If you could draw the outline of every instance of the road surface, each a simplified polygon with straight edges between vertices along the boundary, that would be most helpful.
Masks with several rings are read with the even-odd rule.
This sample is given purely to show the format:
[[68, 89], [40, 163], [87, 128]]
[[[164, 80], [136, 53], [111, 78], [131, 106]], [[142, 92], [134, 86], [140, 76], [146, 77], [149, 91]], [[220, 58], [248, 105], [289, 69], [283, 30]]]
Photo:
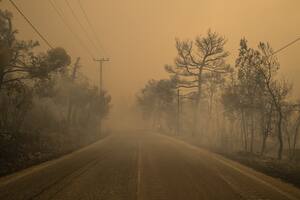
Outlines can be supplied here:
[[116, 133], [88, 147], [56, 160], [50, 161], [9, 176], [0, 178], [0, 200], [28, 200], [37, 199], [46, 200], [50, 199], [59, 200], [155, 200], [262, 200], [295, 200], [300, 199], [300, 191], [292, 186], [254, 171], [246, 167], [217, 155], [175, 139], [157, 134], [143, 131], [134, 131], [130, 133]]

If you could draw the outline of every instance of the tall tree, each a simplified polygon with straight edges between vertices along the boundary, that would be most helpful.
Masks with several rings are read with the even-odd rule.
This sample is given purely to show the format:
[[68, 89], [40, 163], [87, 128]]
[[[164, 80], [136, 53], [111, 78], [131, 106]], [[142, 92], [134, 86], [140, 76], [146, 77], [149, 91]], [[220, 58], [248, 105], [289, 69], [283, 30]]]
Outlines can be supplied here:
[[55, 48], [50, 50], [45, 53], [41, 53], [36, 55], [34, 52], [34, 48], [40, 44], [34, 41], [24, 41], [16, 39], [17, 30], [14, 29], [12, 23], [12, 14], [9, 12], [0, 10], [0, 78], [0, 89], [5, 85], [15, 82], [38, 78], [47, 78], [50, 73], [53, 72], [63, 70], [66, 66], [70, 64], [70, 57], [63, 48]]
[[[260, 112], [267, 115], [276, 114], [277, 134], [279, 144], [278, 153], [278, 159], [282, 159], [283, 145], [283, 122], [284, 118], [283, 109], [285, 105], [285, 100], [291, 89], [290, 84], [284, 81], [280, 81], [276, 79], [276, 75], [279, 69], [280, 65], [272, 49], [268, 43], [259, 43], [258, 47], [257, 49], [249, 48], [245, 39], [242, 39], [240, 45], [239, 57], [237, 59], [236, 64], [239, 68], [238, 78], [239, 80], [239, 85], [242, 90], [238, 93], [244, 97], [244, 104], [253, 111], [260, 109], [260, 110], [265, 110], [265, 112]], [[271, 125], [265, 126], [265, 131], [269, 130]], [[267, 116], [269, 123], [272, 116]]]
[[209, 30], [205, 36], [199, 36], [193, 41], [188, 40], [184, 41], [176, 40], [176, 46], [178, 54], [175, 60], [175, 67], [170, 66], [168, 65], [165, 67], [168, 72], [173, 73], [182, 78], [178, 86], [184, 88], [193, 88], [197, 89], [195, 101], [194, 129], [194, 133], [197, 129], [197, 125], [199, 121], [200, 102], [203, 95], [202, 87], [204, 83], [205, 75], [207, 73], [213, 73], [217, 74], [222, 73], [227, 73], [229, 69], [229, 65], [226, 64], [225, 59], [229, 54], [224, 48], [224, 46], [226, 43], [226, 39], [222, 36], [215, 32]]

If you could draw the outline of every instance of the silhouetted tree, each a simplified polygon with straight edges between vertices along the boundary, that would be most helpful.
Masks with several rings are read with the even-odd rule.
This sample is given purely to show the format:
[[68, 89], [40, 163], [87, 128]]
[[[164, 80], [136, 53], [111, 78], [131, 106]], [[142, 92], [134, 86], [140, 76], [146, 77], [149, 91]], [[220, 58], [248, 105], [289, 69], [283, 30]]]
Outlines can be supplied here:
[[[264, 153], [267, 136], [269, 135], [272, 128], [272, 123], [276, 118], [276, 127], [279, 144], [278, 155], [278, 159], [282, 159], [283, 143], [283, 131], [282, 127], [284, 118], [283, 108], [286, 104], [286, 98], [291, 89], [290, 84], [284, 81], [278, 81], [276, 78], [276, 74], [279, 68], [279, 64], [269, 44], [261, 43], [258, 45], [258, 49], [249, 48], [245, 39], [241, 39], [240, 46], [239, 55], [236, 61], [236, 66], [238, 70], [236, 83], [225, 90], [224, 99], [225, 106], [239, 111], [241, 115], [242, 129], [245, 140], [245, 150], [247, 150], [247, 145], [249, 117], [250, 117], [250, 128], [251, 136], [250, 151], [253, 152], [253, 148], [254, 134], [256, 129], [255, 126], [255, 118], [260, 120], [260, 126], [263, 140], [261, 152]], [[238, 99], [235, 101], [230, 101], [230, 99]]]
[[203, 96], [203, 92], [202, 87], [205, 81], [205, 73], [212, 73], [216, 74], [223, 73], [227, 73], [229, 70], [229, 66], [225, 62], [225, 58], [230, 54], [224, 50], [224, 46], [226, 43], [226, 39], [215, 32], [209, 30], [206, 36], [200, 36], [195, 39], [195, 41], [189, 41], [191, 40], [184, 41], [176, 40], [176, 46], [178, 54], [175, 60], [176, 67], [168, 66], [168, 64], [165, 68], [168, 72], [173, 73], [182, 78], [177, 87], [188, 88], [197, 88], [197, 94], [195, 100], [195, 107], [194, 127], [195, 125], [194, 131], [196, 131], [199, 121], [200, 101]]
[[70, 57], [64, 49], [60, 48], [50, 49], [47, 53], [43, 53], [36, 55], [34, 52], [34, 48], [38, 46], [38, 42], [30, 41], [25, 41], [17, 40], [16, 37], [17, 31], [13, 28], [12, 21], [12, 14], [9, 12], [0, 10], [0, 67], [0, 89], [5, 85], [15, 82], [20, 81], [37, 78], [47, 78], [51, 72], [62, 70], [70, 64]]
[[175, 112], [176, 112], [175, 106], [176, 100], [176, 79], [174, 78], [172, 79], [163, 79], [158, 81], [154, 80], [150, 80], [140, 92], [137, 96], [137, 101], [138, 105], [141, 109], [145, 118], [145, 119], [149, 119], [153, 120], [153, 127], [157, 127], [162, 128], [162, 120], [164, 114], [169, 128], [173, 128], [168, 124], [174, 124], [174, 116], [176, 116]]

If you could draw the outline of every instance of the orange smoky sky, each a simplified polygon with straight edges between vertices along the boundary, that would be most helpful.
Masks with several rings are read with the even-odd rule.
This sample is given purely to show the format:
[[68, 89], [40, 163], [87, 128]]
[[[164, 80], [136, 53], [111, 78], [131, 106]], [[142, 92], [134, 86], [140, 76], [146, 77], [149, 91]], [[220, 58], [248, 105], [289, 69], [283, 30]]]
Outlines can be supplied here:
[[[152, 78], [158, 79], [168, 77], [163, 68], [164, 64], [172, 64], [176, 53], [174, 38], [191, 39], [198, 35], [205, 34], [209, 28], [220, 33], [228, 39], [227, 48], [231, 53], [228, 62], [233, 64], [239, 45], [239, 40], [243, 37], [247, 38], [252, 47], [260, 41], [269, 41], [275, 50], [300, 36], [300, 0], [294, 0], [80, 0], [82, 5], [87, 14], [100, 42], [98, 52], [89, 41], [72, 15], [65, 0], [52, 0], [63, 12], [63, 16], [77, 33], [88, 48], [96, 58], [105, 57], [111, 57], [111, 62], [104, 64], [104, 87], [112, 94], [114, 107], [117, 107], [127, 101], [133, 102], [135, 93], [144, 85], [146, 81]], [[98, 66], [74, 36], [67, 28], [51, 6], [48, 0], [14, 0], [32, 22], [50, 42], [54, 46], [64, 47], [74, 59], [79, 56], [82, 58], [82, 70], [93, 82], [97, 83], [98, 77]], [[299, 79], [300, 71], [300, 42], [281, 52], [278, 56], [281, 63], [281, 75], [295, 83], [294, 94], [299, 96], [300, 83]], [[31, 28], [10, 4], [8, 0], [3, 0], [0, 4], [1, 8], [11, 10], [14, 14], [14, 25], [20, 32], [19, 37], [23, 39], [35, 39], [40, 40], [41, 48], [46, 49], [45, 45], [38, 37]], [[90, 36], [94, 35], [89, 27], [79, 6], [78, 0], [67, 0]]]

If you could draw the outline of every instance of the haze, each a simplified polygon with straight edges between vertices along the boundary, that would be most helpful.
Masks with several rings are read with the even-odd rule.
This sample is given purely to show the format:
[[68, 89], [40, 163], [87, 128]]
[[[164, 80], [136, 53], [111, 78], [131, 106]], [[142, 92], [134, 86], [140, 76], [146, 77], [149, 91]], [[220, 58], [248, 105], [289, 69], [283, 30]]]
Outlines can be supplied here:
[[[38, 199], [75, 200], [80, 199], [163, 200], [247, 200], [251, 199], [288, 200], [300, 200], [300, 17], [300, 0], [42, 0], [0, 0], [0, 200]], [[39, 41], [40, 46], [35, 47], [34, 43], [25, 41]]]
[[[275, 50], [276, 49], [300, 36], [300, 15], [299, 10], [300, 4], [299, 0], [291, 0], [287, 1], [281, 0], [253, 0], [249, 1], [231, 0], [191, 0], [187, 1], [175, 0], [153, 0], [149, 1], [141, 0], [128, 0], [124, 1], [112, 0], [84, 0], [82, 3], [88, 14], [101, 42], [103, 49], [98, 53], [85, 37], [83, 32], [73, 18], [64, 1], [57, 1], [70, 22], [93, 52], [94, 57], [110, 57], [112, 61], [104, 65], [104, 87], [108, 89], [112, 95], [114, 107], [119, 105], [119, 99], [128, 99], [129, 103], [133, 101], [135, 93], [151, 78], [164, 78], [168, 76], [162, 67], [166, 64], [172, 64], [176, 55], [175, 42], [175, 37], [183, 39], [193, 38], [206, 32], [209, 28], [220, 33], [228, 39], [227, 50], [231, 52], [230, 60], [233, 65], [233, 59], [237, 52], [239, 41], [242, 37], [246, 37], [251, 45], [255, 45], [260, 41], [269, 41]], [[47, 1], [33, 0], [18, 0], [17, 2], [32, 21], [47, 37], [54, 46], [64, 46], [74, 58], [78, 56], [82, 57], [83, 71], [94, 81], [98, 81], [98, 66], [89, 56], [67, 29]], [[298, 55], [299, 43], [279, 55], [284, 76], [295, 82], [295, 92], [299, 91], [297, 81], [300, 70], [300, 59]], [[15, 12], [7, 0], [0, 5], [9, 9], [15, 13], [14, 18], [17, 27], [20, 31], [20, 37], [27, 39], [37, 39], [37, 36], [20, 15]], [[69, 1], [81, 18], [82, 22], [86, 26], [82, 13], [75, 1]], [[43, 48], [44, 43], [40, 42]]]

